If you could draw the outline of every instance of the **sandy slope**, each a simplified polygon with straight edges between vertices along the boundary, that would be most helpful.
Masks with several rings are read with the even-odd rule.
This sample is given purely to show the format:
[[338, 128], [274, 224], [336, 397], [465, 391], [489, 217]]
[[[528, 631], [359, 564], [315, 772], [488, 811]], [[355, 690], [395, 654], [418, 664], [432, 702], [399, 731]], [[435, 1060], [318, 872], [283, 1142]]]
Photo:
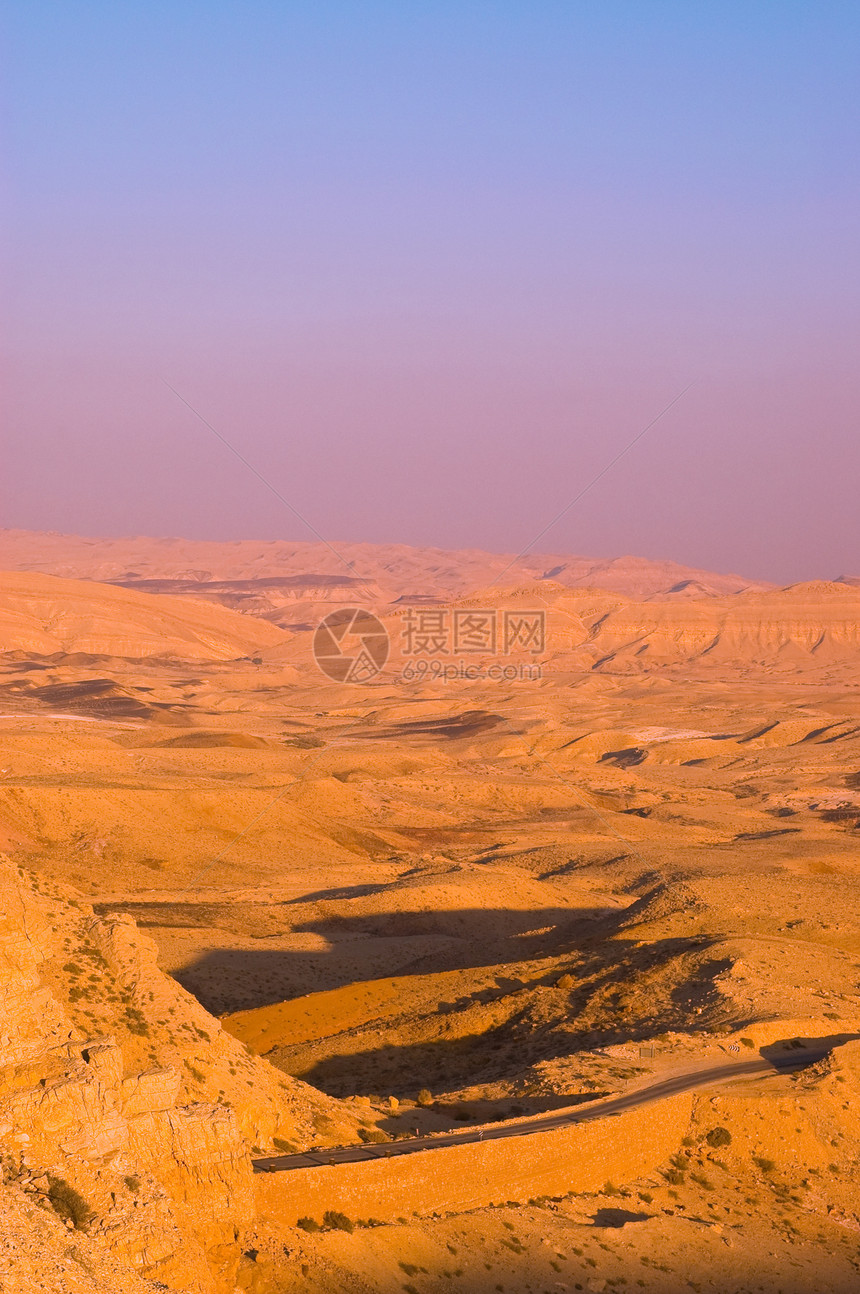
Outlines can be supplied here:
[[0, 643], [4, 652], [19, 651], [43, 655], [62, 652], [138, 658], [157, 656], [194, 660], [227, 660], [278, 644], [282, 636], [274, 627], [204, 603], [155, 597], [124, 589], [33, 573], [5, 572], [0, 573]]

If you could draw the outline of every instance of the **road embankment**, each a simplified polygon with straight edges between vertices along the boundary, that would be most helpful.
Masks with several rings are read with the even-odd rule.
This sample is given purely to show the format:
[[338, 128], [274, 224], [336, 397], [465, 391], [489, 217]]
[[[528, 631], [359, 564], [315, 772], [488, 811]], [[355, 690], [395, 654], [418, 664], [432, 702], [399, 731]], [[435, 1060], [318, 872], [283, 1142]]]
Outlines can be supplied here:
[[327, 1210], [339, 1211], [354, 1219], [374, 1218], [389, 1222], [415, 1213], [456, 1212], [511, 1201], [523, 1202], [539, 1196], [594, 1191], [607, 1181], [628, 1182], [649, 1173], [676, 1151], [689, 1126], [694, 1096], [689, 1091], [613, 1116], [537, 1132], [523, 1128], [523, 1135], [417, 1151], [413, 1154], [255, 1175], [259, 1213], [291, 1227], [299, 1217], [310, 1216], [320, 1220]]

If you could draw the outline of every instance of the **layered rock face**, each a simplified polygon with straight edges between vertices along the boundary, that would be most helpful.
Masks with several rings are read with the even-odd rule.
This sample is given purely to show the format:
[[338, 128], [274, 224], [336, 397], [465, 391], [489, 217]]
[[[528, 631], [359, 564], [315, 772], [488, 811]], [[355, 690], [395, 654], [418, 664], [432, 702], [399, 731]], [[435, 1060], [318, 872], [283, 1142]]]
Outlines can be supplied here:
[[[62, 904], [39, 895], [7, 864], [0, 866], [0, 1107], [0, 1135], [6, 1180], [23, 1184], [36, 1201], [58, 1202], [72, 1228], [84, 1230], [139, 1271], [178, 1289], [200, 1291], [230, 1288], [230, 1268], [238, 1262], [240, 1238], [252, 1219], [250, 1160], [233, 1110], [207, 1103], [179, 1104], [181, 1077], [176, 1067], [151, 1065], [127, 1073], [122, 1047], [112, 1037], [89, 1037], [46, 981], [58, 954], [68, 953], [67, 969], [82, 949], [71, 936], [77, 921], [63, 918]], [[102, 972], [118, 974], [132, 949], [135, 931], [123, 929], [118, 941], [110, 923], [89, 919], [92, 948], [104, 947]]]
[[[0, 1154], [6, 1191], [15, 1194], [20, 1207], [40, 1209], [56, 1234], [73, 1233], [86, 1262], [111, 1258], [123, 1270], [190, 1294], [232, 1291], [245, 1237], [254, 1220], [250, 1150], [290, 1138], [294, 1144], [314, 1140], [313, 1118], [337, 1112], [327, 1098], [306, 1101], [303, 1088], [247, 1054], [190, 996], [157, 969], [154, 946], [127, 917], [99, 918], [88, 907], [52, 888], [50, 893], [5, 860], [0, 862]], [[4, 1272], [0, 1253], [0, 1288], [15, 1288]]]
[[769, 671], [823, 669], [840, 662], [854, 664], [860, 640], [860, 593], [845, 583], [818, 581], [776, 590], [744, 592], [727, 598], [702, 596], [676, 601], [633, 602], [599, 593], [554, 595], [554, 606], [571, 617], [568, 643], [592, 658], [591, 667], [613, 672], [633, 673], [682, 663], [711, 669], [728, 666], [746, 672], [765, 666]]

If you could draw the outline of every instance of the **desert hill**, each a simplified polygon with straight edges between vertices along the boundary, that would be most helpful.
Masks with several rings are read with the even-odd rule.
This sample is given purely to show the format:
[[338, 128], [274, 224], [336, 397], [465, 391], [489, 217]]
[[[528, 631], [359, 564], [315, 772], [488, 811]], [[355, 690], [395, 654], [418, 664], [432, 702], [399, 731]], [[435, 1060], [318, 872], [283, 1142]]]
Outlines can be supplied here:
[[[749, 590], [721, 596], [687, 590], [684, 596], [633, 600], [622, 594], [601, 588], [570, 589], [554, 580], [476, 589], [471, 595], [435, 606], [443, 608], [449, 632], [455, 615], [474, 608], [495, 613], [497, 626], [507, 613], [540, 612], [545, 618], [545, 642], [541, 651], [505, 650], [499, 639], [495, 652], [465, 653], [469, 660], [541, 661], [543, 679], [585, 671], [612, 674], [652, 674], [670, 669], [694, 669], [710, 676], [738, 677], [773, 672], [786, 676], [809, 672], [841, 678], [855, 676], [860, 648], [860, 588], [844, 582], [812, 581], [781, 589]], [[415, 666], [417, 658], [410, 651], [404, 627], [414, 609], [399, 605], [374, 607], [385, 625], [392, 647], [384, 679], [398, 678], [406, 665]], [[298, 669], [313, 669], [313, 625], [305, 625], [263, 653], [267, 661], [288, 663]], [[451, 640], [436, 654], [442, 661], [458, 657]], [[320, 615], [332, 608], [317, 608]]]
[[121, 588], [41, 574], [0, 571], [0, 650], [45, 656], [76, 653], [133, 658], [160, 657], [207, 661], [226, 660], [247, 655], [278, 643], [283, 635], [274, 627], [199, 600], [168, 599]]
[[579, 643], [593, 659], [596, 668], [627, 672], [689, 662], [702, 666], [735, 666], [738, 670], [767, 668], [788, 671], [843, 662], [856, 662], [860, 641], [860, 590], [843, 583], [819, 581], [763, 591], [744, 591], [729, 597], [688, 597], [678, 601], [623, 602], [611, 608], [603, 604], [591, 609], [575, 594], [557, 598], [555, 604], [560, 613], [581, 617], [582, 626]]
[[[860, 589], [847, 582], [813, 582], [776, 589], [744, 591], [717, 597], [708, 592], [635, 601], [606, 589], [571, 589], [550, 580], [500, 588], [484, 588], [445, 606], [449, 608], [538, 609], [547, 615], [547, 640], [541, 658], [552, 670], [595, 670], [614, 673], [648, 672], [687, 664], [708, 670], [756, 671], [764, 668], [787, 672], [814, 669], [820, 672], [856, 661], [860, 640]], [[313, 624], [297, 625], [289, 637], [269, 621], [272, 609], [261, 605], [258, 587], [244, 615], [216, 605], [190, 581], [182, 581], [182, 597], [28, 572], [0, 572], [0, 651], [37, 657], [72, 656], [224, 661], [257, 655], [315, 673], [312, 649]], [[393, 643], [391, 669], [402, 668], [403, 607], [375, 604]], [[340, 583], [312, 590], [315, 596], [327, 593], [337, 600], [356, 598], [360, 590]], [[372, 606], [380, 591], [376, 586], [362, 589]], [[303, 603], [315, 616], [325, 612], [326, 605]]]

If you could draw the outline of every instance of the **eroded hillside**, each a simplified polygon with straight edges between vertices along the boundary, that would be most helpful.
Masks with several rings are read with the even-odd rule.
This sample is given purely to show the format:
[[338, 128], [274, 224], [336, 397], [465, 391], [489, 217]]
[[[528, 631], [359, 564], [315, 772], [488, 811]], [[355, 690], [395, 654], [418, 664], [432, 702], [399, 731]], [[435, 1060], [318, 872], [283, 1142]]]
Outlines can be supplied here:
[[38, 882], [6, 860], [0, 862], [0, 1150], [5, 1188], [0, 1191], [10, 1233], [23, 1238], [0, 1255], [0, 1281], [4, 1290], [30, 1289], [37, 1275], [58, 1282], [50, 1288], [86, 1289], [88, 1277], [98, 1275], [95, 1287], [139, 1289], [135, 1274], [181, 1291], [231, 1291], [255, 1213], [251, 1175], [251, 1153], [354, 1136], [354, 1120], [336, 1105], [250, 1056], [199, 1004], [156, 967], [156, 947], [124, 916], [101, 918], [62, 887]]

